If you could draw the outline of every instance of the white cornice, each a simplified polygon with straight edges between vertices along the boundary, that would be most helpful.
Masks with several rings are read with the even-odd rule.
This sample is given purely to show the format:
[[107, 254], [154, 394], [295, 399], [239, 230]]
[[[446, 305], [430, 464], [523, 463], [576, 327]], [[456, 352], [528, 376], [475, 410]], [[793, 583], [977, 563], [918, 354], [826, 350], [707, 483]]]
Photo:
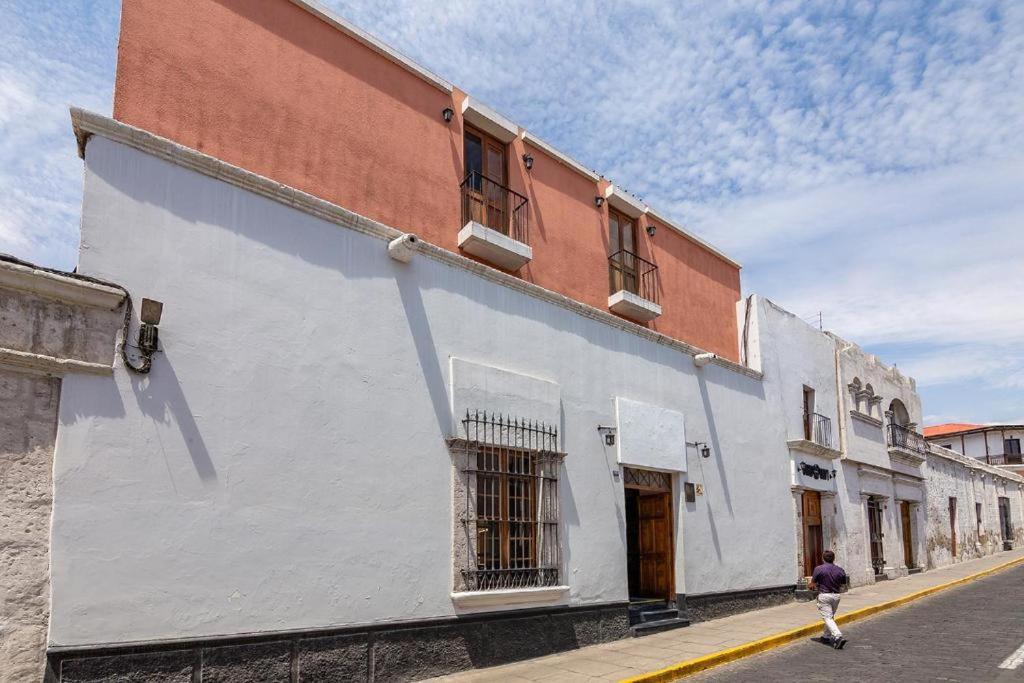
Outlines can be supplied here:
[[120, 306], [125, 297], [124, 292], [116, 288], [74, 278], [16, 263], [0, 261], [0, 288], [10, 288], [67, 303], [113, 310]]
[[77, 373], [106, 375], [112, 373], [112, 365], [56, 357], [4, 348], [0, 348], [0, 368], [26, 373], [60, 377], [70, 373]]
[[[389, 242], [405, 233], [399, 230], [364, 217], [331, 203], [148, 132], [98, 114], [72, 107], [71, 116], [80, 154], [84, 156], [85, 147], [90, 136], [98, 135], [178, 165], [265, 197], [326, 221]], [[483, 278], [656, 343], [661, 344], [691, 356], [696, 356], [707, 351], [628, 321], [606, 312], [502, 272], [419, 239], [418, 252], [439, 262], [471, 272]], [[762, 373], [715, 355], [710, 363], [760, 381]]]
[[453, 89], [452, 84], [402, 54], [396, 50], [342, 17], [315, 0], [291, 0], [292, 3], [313, 15], [420, 78], [443, 92], [451, 93]]

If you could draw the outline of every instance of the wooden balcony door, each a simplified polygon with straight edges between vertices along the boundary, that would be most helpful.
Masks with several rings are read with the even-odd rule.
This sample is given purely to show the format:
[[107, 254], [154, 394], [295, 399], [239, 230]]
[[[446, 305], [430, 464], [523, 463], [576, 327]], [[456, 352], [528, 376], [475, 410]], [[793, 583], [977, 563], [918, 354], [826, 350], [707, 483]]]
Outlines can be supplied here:
[[464, 133], [464, 154], [465, 172], [469, 180], [468, 186], [464, 201], [468, 204], [467, 213], [474, 221], [504, 234], [509, 234], [509, 209], [508, 205], [506, 145], [479, 131], [467, 126]]
[[638, 265], [635, 258], [636, 250], [636, 227], [635, 222], [614, 210], [609, 209], [609, 248], [612, 259], [610, 266], [610, 294], [623, 290], [638, 294]]
[[823, 544], [821, 509], [821, 493], [814, 491], [804, 491], [802, 495], [803, 545], [803, 576], [811, 576], [815, 567], [822, 562]]

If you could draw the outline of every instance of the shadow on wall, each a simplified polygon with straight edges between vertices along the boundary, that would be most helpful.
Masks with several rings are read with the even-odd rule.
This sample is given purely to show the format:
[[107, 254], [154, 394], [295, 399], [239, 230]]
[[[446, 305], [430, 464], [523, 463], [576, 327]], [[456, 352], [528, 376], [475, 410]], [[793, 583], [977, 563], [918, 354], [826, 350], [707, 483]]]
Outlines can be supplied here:
[[[122, 418], [127, 414], [114, 375], [104, 377], [89, 377], [87, 392], [89, 400], [85, 401], [78, 400], [62, 402], [69, 406], [74, 405], [73, 412], [65, 413], [62, 406], [59, 411], [62, 425], [73, 424], [79, 420], [96, 417], [113, 419]], [[115, 365], [114, 373], [122, 371], [120, 366]], [[83, 377], [78, 377], [75, 381], [81, 381]]]
[[172, 364], [164, 351], [154, 357], [153, 368], [149, 375], [132, 374], [130, 380], [140, 411], [145, 415], [161, 425], [170, 425], [172, 419], [179, 429], [197, 473], [204, 484], [208, 486], [217, 483], [217, 473], [204, 440], [190, 408]]
[[409, 331], [415, 347], [418, 360], [430, 398], [438, 425], [439, 433], [443, 435], [452, 434], [453, 420], [443, 372], [419, 286], [414, 271], [416, 264], [411, 265], [397, 272], [395, 278]]

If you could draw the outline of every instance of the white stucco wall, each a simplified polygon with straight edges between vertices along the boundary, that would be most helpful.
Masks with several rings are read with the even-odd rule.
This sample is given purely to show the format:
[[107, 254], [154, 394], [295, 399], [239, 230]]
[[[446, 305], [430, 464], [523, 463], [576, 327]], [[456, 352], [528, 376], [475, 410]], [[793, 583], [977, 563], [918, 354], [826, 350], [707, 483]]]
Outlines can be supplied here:
[[384, 242], [96, 136], [88, 143], [80, 272], [115, 278], [134, 294], [164, 301], [160, 352], [148, 377], [130, 374], [119, 366], [112, 377], [69, 377], [64, 387], [56, 449], [51, 644], [72, 645], [329, 626], [452, 615], [452, 462], [444, 440], [452, 429], [451, 358], [460, 358], [557, 385], [565, 459], [561, 492], [564, 566], [573, 604], [626, 599], [625, 516], [614, 448], [606, 447], [595, 426], [615, 423], [615, 397], [624, 396], [683, 414], [687, 440], [708, 442], [714, 455], [706, 460], [688, 448], [685, 479], [705, 486], [695, 505], [677, 503], [677, 591], [691, 594], [792, 584], [793, 538], [785, 435], [767, 410], [762, 381], [718, 365], [695, 369], [691, 356], [419, 254], [407, 265], [388, 259]]

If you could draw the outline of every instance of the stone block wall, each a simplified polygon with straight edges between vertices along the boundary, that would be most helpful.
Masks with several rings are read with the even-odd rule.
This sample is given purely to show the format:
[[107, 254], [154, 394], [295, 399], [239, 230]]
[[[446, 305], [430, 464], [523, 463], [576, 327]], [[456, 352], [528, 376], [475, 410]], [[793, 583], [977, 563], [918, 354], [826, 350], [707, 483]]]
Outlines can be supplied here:
[[49, 538], [52, 503], [52, 468], [62, 376], [68, 372], [110, 373], [115, 350], [115, 336], [123, 318], [123, 293], [114, 288], [0, 259], [0, 683], [39, 680], [43, 678], [49, 615]]
[[60, 379], [17, 373], [0, 369], [0, 523], [0, 681], [27, 681], [39, 678], [45, 649], [49, 601], [48, 564], [49, 525], [52, 500], [52, 460]]

